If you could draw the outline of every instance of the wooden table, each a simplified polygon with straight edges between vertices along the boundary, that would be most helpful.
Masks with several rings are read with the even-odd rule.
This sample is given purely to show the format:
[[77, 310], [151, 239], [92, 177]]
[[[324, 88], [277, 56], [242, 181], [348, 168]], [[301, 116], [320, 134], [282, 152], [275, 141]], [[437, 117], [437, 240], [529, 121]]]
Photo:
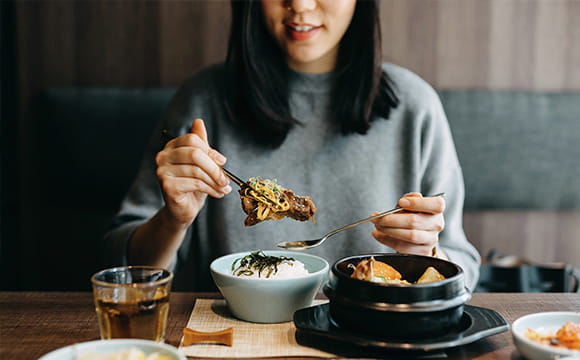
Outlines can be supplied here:
[[[17, 360], [38, 359], [42, 354], [73, 343], [99, 339], [99, 331], [90, 292], [0, 292], [0, 360]], [[580, 294], [563, 293], [523, 294], [499, 293], [491, 294], [475, 293], [468, 304], [493, 309], [500, 313], [510, 324], [519, 317], [531, 313], [547, 311], [580, 311]], [[523, 359], [515, 349], [509, 330], [460, 347], [446, 350], [449, 359]], [[177, 347], [183, 329], [187, 322], [196, 298], [220, 298], [219, 294], [211, 293], [178, 293], [172, 293], [167, 333], [167, 342]]]

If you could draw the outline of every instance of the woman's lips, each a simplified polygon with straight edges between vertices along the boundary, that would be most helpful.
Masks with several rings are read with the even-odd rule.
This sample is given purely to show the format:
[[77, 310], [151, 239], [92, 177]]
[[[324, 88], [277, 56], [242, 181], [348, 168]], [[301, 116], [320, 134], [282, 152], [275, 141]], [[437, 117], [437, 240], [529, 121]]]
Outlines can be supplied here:
[[297, 25], [291, 24], [293, 25], [286, 25], [287, 33], [293, 40], [298, 41], [306, 41], [311, 39], [320, 31], [320, 26], [304, 25]]

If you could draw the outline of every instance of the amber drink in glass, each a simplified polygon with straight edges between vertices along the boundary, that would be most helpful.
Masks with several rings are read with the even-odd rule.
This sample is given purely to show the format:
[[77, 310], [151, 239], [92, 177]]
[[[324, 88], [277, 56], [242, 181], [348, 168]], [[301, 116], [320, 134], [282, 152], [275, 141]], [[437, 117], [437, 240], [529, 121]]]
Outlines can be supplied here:
[[133, 338], [146, 339], [161, 342], [165, 341], [165, 333], [169, 308], [169, 298], [173, 274], [166, 269], [142, 266], [126, 266], [106, 269], [94, 274], [91, 279], [93, 288], [94, 300], [102, 339], [125, 338]]

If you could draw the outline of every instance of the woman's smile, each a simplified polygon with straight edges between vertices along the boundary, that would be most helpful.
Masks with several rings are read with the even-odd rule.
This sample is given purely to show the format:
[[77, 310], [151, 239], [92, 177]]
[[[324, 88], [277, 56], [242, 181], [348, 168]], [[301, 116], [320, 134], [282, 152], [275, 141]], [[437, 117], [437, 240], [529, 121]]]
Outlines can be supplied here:
[[290, 1], [272, 0], [262, 0], [261, 4], [266, 27], [285, 55], [287, 63], [293, 70], [308, 73], [320, 73], [334, 71], [339, 44], [353, 17], [356, 5], [356, 0], [294, 0]]
[[293, 24], [286, 24], [287, 33], [290, 38], [295, 41], [307, 41], [313, 39], [320, 31], [322, 27], [321, 26], [317, 26], [306, 24], [300, 25], [291, 23]]

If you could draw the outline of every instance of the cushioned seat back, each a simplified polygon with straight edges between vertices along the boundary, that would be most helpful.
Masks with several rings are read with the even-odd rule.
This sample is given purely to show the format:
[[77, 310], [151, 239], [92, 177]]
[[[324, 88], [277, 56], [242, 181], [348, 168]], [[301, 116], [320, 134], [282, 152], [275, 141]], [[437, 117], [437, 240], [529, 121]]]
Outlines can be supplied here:
[[66, 193], [83, 195], [87, 207], [116, 207], [133, 179], [140, 163], [146, 145], [154, 128], [160, 119], [175, 89], [170, 88], [138, 89], [110, 88], [51, 88], [41, 95], [40, 125], [42, 132], [42, 148], [51, 160], [46, 168], [50, 189], [59, 190], [53, 194], [59, 197]]
[[51, 269], [45, 272], [30, 274], [29, 287], [33, 289], [66, 290], [90, 290], [90, 276], [102, 267], [101, 245], [103, 236], [122, 199], [135, 176], [146, 146], [156, 125], [160, 120], [175, 89], [69, 88], [51, 88], [41, 94], [37, 109], [37, 128], [34, 133], [34, 161], [33, 172], [28, 182], [31, 199], [27, 209], [31, 214], [26, 221], [32, 225], [26, 231], [30, 257], [26, 261], [34, 262], [37, 269]]
[[466, 186], [466, 210], [505, 209], [548, 210], [580, 209], [580, 92], [556, 93], [525, 91], [472, 90], [449, 90], [439, 92], [449, 120], [464, 173]]
[[481, 268], [480, 279], [474, 292], [577, 292], [579, 287], [579, 271], [568, 264], [560, 264], [559, 266], [541, 265], [526, 265], [507, 267], [484, 264]]

